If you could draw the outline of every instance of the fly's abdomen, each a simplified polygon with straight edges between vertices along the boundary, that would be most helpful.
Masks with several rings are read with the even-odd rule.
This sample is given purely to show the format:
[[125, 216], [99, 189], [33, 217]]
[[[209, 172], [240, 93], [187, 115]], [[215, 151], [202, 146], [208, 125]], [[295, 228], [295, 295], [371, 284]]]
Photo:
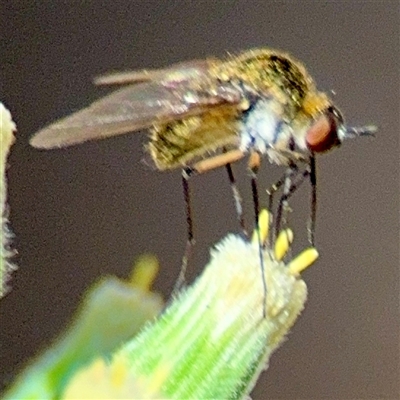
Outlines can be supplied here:
[[229, 107], [225, 106], [208, 112], [202, 115], [189, 117], [185, 119], [164, 124], [157, 124], [153, 126], [149, 143], [147, 149], [157, 168], [161, 170], [171, 169], [181, 167], [189, 164], [199, 158], [207, 157], [209, 154], [223, 146], [238, 145], [239, 137], [237, 117], [238, 112], [236, 107]]

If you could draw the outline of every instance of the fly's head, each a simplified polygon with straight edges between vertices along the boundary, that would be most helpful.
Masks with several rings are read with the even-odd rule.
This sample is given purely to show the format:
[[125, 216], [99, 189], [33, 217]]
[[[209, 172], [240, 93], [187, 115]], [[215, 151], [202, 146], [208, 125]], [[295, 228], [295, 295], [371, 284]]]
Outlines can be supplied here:
[[377, 129], [375, 126], [369, 126], [351, 127], [346, 125], [342, 114], [338, 108], [334, 105], [325, 96], [325, 101], [321, 102], [319, 106], [312, 108], [306, 104], [306, 108], [308, 116], [307, 121], [303, 127], [303, 134], [304, 144], [310, 153], [323, 153], [333, 149], [341, 145], [344, 140], [364, 136], [373, 136]]

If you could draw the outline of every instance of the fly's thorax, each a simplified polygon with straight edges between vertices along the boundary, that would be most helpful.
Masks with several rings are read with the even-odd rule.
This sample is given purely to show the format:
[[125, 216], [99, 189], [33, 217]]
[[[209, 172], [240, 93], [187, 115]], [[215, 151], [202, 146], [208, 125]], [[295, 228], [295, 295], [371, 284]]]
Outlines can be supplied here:
[[222, 82], [229, 82], [233, 85], [246, 88], [262, 97], [270, 96], [272, 91], [275, 96], [280, 96], [293, 106], [293, 115], [300, 109], [305, 98], [310, 91], [315, 91], [315, 86], [313, 81], [302, 64], [285, 53], [269, 49], [254, 49], [242, 53], [236, 56], [232, 55], [224, 62], [216, 63], [210, 71], [211, 76]]

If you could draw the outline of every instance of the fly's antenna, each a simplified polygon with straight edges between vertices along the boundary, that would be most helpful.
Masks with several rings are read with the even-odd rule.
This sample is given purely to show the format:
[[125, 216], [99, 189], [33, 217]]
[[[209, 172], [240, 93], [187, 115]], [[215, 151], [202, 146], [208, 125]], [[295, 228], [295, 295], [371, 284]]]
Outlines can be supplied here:
[[368, 126], [357, 127], [353, 127], [345, 126], [341, 132], [342, 139], [351, 139], [364, 136], [370, 136], [375, 137], [375, 135], [378, 129], [377, 126], [373, 125], [366, 125]]

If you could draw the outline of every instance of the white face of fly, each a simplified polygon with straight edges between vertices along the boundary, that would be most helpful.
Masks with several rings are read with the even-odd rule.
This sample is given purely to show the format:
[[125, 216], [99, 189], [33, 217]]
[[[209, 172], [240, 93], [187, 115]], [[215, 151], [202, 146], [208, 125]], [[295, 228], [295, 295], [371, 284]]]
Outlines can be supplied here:
[[261, 154], [267, 154], [271, 163], [282, 165], [286, 165], [291, 161], [306, 160], [311, 153], [306, 141], [306, 134], [314, 120], [285, 122], [281, 117], [283, 113], [282, 105], [272, 99], [264, 99], [257, 102], [249, 111], [241, 123], [240, 130], [240, 149], [243, 151], [255, 150]]

